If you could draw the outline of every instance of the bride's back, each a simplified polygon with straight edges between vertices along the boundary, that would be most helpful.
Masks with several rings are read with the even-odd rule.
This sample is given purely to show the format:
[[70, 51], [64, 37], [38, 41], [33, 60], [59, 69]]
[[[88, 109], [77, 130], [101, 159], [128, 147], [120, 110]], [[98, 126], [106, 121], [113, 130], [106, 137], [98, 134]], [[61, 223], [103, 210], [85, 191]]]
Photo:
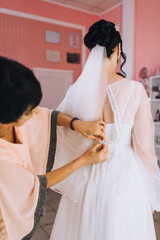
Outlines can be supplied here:
[[137, 82], [138, 81], [129, 80], [124, 78], [124, 79], [118, 81], [111, 84], [107, 85], [106, 90], [106, 96], [104, 105], [103, 110], [103, 120], [107, 123], [129, 123], [134, 121], [135, 115], [137, 111], [140, 99], [140, 95], [142, 87], [141, 83]]

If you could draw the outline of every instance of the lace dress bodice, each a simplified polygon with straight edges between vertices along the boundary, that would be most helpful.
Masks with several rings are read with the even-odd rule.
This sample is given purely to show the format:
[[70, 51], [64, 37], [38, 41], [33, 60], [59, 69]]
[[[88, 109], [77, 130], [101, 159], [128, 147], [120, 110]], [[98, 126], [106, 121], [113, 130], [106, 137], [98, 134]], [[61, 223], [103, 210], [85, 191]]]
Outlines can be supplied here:
[[[134, 125], [134, 121], [138, 106], [140, 99], [140, 95], [142, 87], [141, 84], [135, 81], [131, 81], [126, 79], [123, 79], [119, 81], [109, 85], [106, 88], [106, 93], [109, 97], [107, 98], [110, 103], [111, 108], [113, 112], [114, 118], [114, 123], [112, 123], [106, 124], [106, 135], [105, 144], [108, 145], [109, 150], [114, 150], [118, 148], [131, 147], [132, 139], [132, 132]], [[104, 112], [105, 110], [105, 105], [104, 107]]]
[[117, 132], [116, 127], [114, 123], [112, 124], [106, 124], [106, 128], [105, 130], [106, 134], [106, 138], [104, 142], [109, 148], [126, 147], [131, 147], [131, 140], [132, 138], [131, 133], [132, 135], [133, 122], [129, 123], [125, 123], [121, 124], [120, 129], [120, 136], [118, 140], [117, 139]]

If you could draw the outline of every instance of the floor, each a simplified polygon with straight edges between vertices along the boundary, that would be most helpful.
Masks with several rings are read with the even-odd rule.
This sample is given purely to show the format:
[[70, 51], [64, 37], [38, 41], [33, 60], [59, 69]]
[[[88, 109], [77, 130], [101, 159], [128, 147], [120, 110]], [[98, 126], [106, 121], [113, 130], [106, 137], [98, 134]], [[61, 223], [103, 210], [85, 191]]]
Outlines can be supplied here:
[[57, 210], [61, 196], [60, 194], [56, 193], [51, 190], [49, 190], [49, 197], [45, 208], [46, 212], [44, 216], [42, 217], [40, 222], [39, 227], [32, 238], [32, 240], [49, 240], [49, 236], [50, 236], [53, 225], [55, 218]]
[[[49, 193], [49, 197], [46, 208], [46, 213], [41, 220], [39, 227], [36, 232], [34, 236], [33, 235], [32, 240], [49, 240], [49, 238], [52, 228], [56, 214], [60, 199], [61, 196], [58, 194], [50, 190]], [[157, 240], [160, 240], [160, 213], [155, 213], [154, 215], [155, 229], [156, 227]]]

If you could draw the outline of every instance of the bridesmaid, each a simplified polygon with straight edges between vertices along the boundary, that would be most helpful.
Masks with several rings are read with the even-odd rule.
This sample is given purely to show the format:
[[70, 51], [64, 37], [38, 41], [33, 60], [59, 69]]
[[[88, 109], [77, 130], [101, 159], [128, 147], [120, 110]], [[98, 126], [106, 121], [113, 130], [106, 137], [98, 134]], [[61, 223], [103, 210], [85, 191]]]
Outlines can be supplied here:
[[93, 139], [104, 140], [105, 136], [105, 124], [103, 121], [91, 122], [84, 122], [57, 111], [51, 111], [47, 109], [38, 107], [42, 97], [41, 88], [39, 83], [33, 74], [28, 68], [17, 62], [0, 56], [0, 240], [27, 240], [31, 238], [35, 231], [43, 214], [45, 204], [47, 197], [47, 188], [52, 186], [61, 181], [75, 171], [87, 164], [98, 163], [107, 158], [108, 152], [107, 148], [103, 145], [97, 144], [90, 149], [81, 156], [70, 163], [56, 170], [50, 172], [53, 165], [56, 148], [56, 130], [57, 126], [71, 127], [72, 130], [76, 130], [88, 138]]

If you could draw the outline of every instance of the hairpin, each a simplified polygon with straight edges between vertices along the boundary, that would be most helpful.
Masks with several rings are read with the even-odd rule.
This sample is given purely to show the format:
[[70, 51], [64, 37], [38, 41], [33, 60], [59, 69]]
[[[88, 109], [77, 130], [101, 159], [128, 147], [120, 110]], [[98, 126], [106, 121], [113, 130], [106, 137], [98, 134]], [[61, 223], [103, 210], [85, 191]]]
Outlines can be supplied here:
[[114, 26], [117, 32], [118, 30], [119, 32], [120, 26], [119, 24], [115, 24], [115, 26]]

